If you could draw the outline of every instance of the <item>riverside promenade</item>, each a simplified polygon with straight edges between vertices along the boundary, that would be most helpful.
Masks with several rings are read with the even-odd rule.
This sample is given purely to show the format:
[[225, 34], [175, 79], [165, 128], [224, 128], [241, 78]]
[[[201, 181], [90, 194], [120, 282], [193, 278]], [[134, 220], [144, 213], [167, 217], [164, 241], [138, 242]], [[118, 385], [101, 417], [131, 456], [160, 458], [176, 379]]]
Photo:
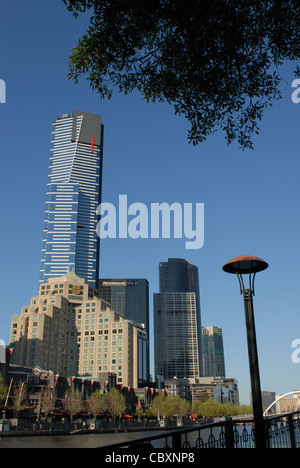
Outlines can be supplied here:
[[[55, 443], [61, 446], [71, 446], [78, 447], [78, 443], [95, 448], [107, 448], [107, 450], [130, 449], [134, 443], [145, 448], [179, 450], [183, 449], [220, 448], [255, 448], [255, 430], [253, 418], [244, 417], [237, 418], [222, 418], [211, 422], [203, 421], [199, 424], [185, 421], [186, 426], [178, 427], [174, 422], [167, 427], [159, 428], [156, 421], [147, 425], [143, 422], [108, 423], [97, 426], [91, 420], [89, 425], [83, 423], [80, 428], [77, 423], [60, 423], [59, 428], [53, 421], [51, 427], [37, 427], [33, 429], [29, 427], [21, 431], [0, 432], [0, 447], [18, 446], [16, 442], [9, 443], [8, 440], [15, 440], [21, 446], [27, 446], [25, 439], [31, 440], [31, 446], [50, 446]], [[267, 448], [300, 448], [300, 412], [293, 412], [264, 418], [265, 426], [266, 444]], [[41, 438], [48, 441], [41, 443]]]

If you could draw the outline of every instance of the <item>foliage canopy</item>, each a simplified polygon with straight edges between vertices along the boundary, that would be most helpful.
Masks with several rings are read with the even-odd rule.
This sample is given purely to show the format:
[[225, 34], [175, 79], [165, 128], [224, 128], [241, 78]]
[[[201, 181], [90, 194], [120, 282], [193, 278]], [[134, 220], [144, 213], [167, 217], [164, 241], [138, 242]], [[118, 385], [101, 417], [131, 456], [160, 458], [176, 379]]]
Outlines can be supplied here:
[[114, 422], [116, 418], [116, 417], [125, 411], [126, 409], [125, 399], [123, 395], [116, 388], [112, 388], [105, 396], [106, 407], [108, 411], [111, 415], [113, 419]]
[[[298, 0], [267, 0], [263, 1], [235, 0], [150, 0], [62, 0], [75, 17], [88, 10], [92, 10], [89, 27], [72, 51], [69, 78], [77, 82], [80, 76], [86, 75], [92, 88], [96, 90], [102, 98], [111, 98], [114, 87], [126, 94], [137, 89], [147, 102], [165, 101], [174, 107], [176, 114], [184, 116], [190, 124], [188, 139], [195, 145], [204, 140], [219, 128], [225, 132], [227, 143], [237, 140], [242, 149], [253, 148], [252, 136], [259, 131], [258, 124], [266, 108], [281, 96], [279, 85], [281, 79], [278, 68], [285, 60], [294, 61], [300, 58], [300, 8]], [[298, 65], [295, 69], [295, 76], [300, 76]]]

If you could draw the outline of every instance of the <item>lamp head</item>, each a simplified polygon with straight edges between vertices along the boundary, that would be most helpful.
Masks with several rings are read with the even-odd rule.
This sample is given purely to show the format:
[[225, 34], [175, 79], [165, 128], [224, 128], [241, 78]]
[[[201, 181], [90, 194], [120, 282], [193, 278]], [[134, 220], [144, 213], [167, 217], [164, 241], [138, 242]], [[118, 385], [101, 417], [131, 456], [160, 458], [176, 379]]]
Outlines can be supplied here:
[[234, 258], [225, 264], [222, 269], [227, 273], [236, 274], [238, 277], [240, 288], [241, 295], [245, 289], [242, 274], [249, 274], [249, 288], [254, 295], [254, 282], [255, 274], [268, 268], [268, 264], [264, 261], [257, 257], [246, 255]]
[[268, 266], [268, 264], [259, 258], [257, 257], [247, 255], [243, 256], [236, 257], [231, 260], [224, 265], [222, 269], [226, 272], [236, 274], [234, 273], [245, 274], [250, 273], [254, 273], [265, 270]]

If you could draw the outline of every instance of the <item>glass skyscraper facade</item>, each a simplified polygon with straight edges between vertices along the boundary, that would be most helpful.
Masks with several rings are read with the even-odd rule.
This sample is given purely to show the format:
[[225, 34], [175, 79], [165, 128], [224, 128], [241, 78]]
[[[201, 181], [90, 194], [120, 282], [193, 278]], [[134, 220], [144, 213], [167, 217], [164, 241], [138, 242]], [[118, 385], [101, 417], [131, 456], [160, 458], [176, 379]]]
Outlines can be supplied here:
[[195, 378], [203, 376], [203, 365], [201, 331], [200, 299], [199, 288], [198, 268], [187, 261], [182, 259], [168, 259], [168, 262], [161, 262], [159, 267], [160, 281], [160, 292], [154, 294], [154, 334], [155, 356], [155, 376], [162, 375], [166, 380], [174, 377], [181, 378]]
[[209, 326], [202, 329], [203, 356], [204, 368], [204, 377], [220, 377], [225, 378], [225, 363], [223, 341], [223, 336], [222, 329], [214, 326]]
[[[127, 319], [139, 324], [142, 324], [149, 338], [149, 284], [147, 279], [136, 278], [124, 279], [113, 279], [99, 279], [98, 287], [99, 297], [109, 303], [112, 310], [117, 312]], [[150, 365], [149, 346], [149, 342], [147, 338], [147, 342], [141, 341], [139, 345], [139, 355], [143, 357], [144, 362], [141, 369], [146, 370], [147, 380], [149, 380]], [[139, 362], [141, 366], [141, 360]]]
[[110, 304], [111, 308], [125, 317], [138, 323], [143, 324], [148, 334], [149, 334], [149, 282], [145, 279], [113, 279], [99, 279], [98, 286], [99, 296]]
[[98, 206], [101, 202], [102, 170], [103, 164], [103, 128], [100, 115], [92, 114], [74, 110], [73, 115], [65, 114], [57, 118], [53, 125], [49, 166], [43, 234], [40, 274], [39, 283], [45, 283], [48, 278], [58, 277], [72, 271], [95, 287], [99, 277], [100, 240], [97, 234], [96, 229], [99, 218], [96, 212]]

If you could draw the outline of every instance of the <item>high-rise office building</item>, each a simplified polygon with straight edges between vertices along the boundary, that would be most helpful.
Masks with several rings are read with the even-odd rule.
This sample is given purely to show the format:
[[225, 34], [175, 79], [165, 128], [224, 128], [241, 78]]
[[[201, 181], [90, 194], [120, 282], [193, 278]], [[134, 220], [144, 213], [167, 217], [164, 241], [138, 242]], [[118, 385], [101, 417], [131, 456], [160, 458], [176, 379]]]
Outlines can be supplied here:
[[146, 357], [147, 359], [148, 336], [142, 325], [127, 319], [120, 314], [110, 309], [109, 304], [96, 297], [93, 301], [85, 301], [81, 307], [77, 307], [77, 329], [81, 328], [81, 336], [78, 337], [79, 351], [79, 364], [78, 375], [92, 378], [98, 376], [98, 373], [109, 372], [116, 375], [116, 384], [137, 388], [145, 385], [148, 381]]
[[95, 287], [99, 276], [99, 263], [100, 241], [96, 229], [99, 218], [96, 213], [97, 208], [101, 201], [103, 142], [103, 126], [101, 122], [101, 116], [78, 111], [74, 111], [72, 116], [65, 114], [57, 118], [53, 125], [45, 210], [40, 273], [40, 283], [46, 282], [48, 278], [64, 275], [68, 271], [73, 271], [79, 276]]
[[203, 360], [204, 364], [204, 377], [220, 377], [225, 378], [225, 361], [224, 357], [223, 336], [222, 329], [214, 326], [202, 327], [202, 330]]
[[54, 372], [65, 377], [77, 376], [86, 377], [97, 380], [100, 374], [115, 373], [117, 384], [134, 387], [143, 386], [148, 380], [146, 361], [148, 336], [143, 326], [125, 318], [120, 314], [112, 310], [107, 302], [98, 297], [98, 291], [72, 271], [57, 278], [49, 278], [46, 283], [40, 285], [38, 296], [31, 299], [30, 305], [22, 308], [21, 314], [12, 317], [10, 341], [10, 347], [13, 351], [11, 358], [13, 364], [32, 367], [39, 366], [44, 369], [50, 369]]
[[155, 376], [161, 375], [166, 379], [175, 377], [180, 378], [196, 378], [203, 375], [200, 304], [198, 268], [187, 261], [182, 259], [168, 259], [168, 262], [162, 262], [159, 267], [160, 281], [160, 293], [154, 293], [154, 334], [155, 356]]
[[[126, 318], [137, 323], [143, 324], [149, 338], [149, 284], [147, 279], [133, 279], [99, 279], [98, 285], [99, 297], [106, 301], [110, 304], [111, 309], [119, 313]], [[150, 371], [149, 343], [147, 343], [147, 353], [145, 356], [145, 360], [144, 367], [147, 368], [147, 375]]]
[[77, 337], [78, 329], [76, 321], [76, 306], [81, 306], [83, 302], [93, 299], [97, 294], [97, 290], [73, 272], [68, 273], [57, 278], [50, 278], [44, 283], [39, 286], [39, 295], [31, 298], [30, 305], [23, 307], [20, 315], [12, 316], [10, 346], [13, 350], [11, 363], [32, 367], [37, 365], [46, 370], [50, 369], [65, 377], [78, 375], [78, 356]]
[[99, 279], [98, 286], [99, 296], [110, 304], [111, 308], [125, 317], [136, 322], [141, 323], [145, 326], [145, 330], [149, 333], [149, 282], [145, 279]]

